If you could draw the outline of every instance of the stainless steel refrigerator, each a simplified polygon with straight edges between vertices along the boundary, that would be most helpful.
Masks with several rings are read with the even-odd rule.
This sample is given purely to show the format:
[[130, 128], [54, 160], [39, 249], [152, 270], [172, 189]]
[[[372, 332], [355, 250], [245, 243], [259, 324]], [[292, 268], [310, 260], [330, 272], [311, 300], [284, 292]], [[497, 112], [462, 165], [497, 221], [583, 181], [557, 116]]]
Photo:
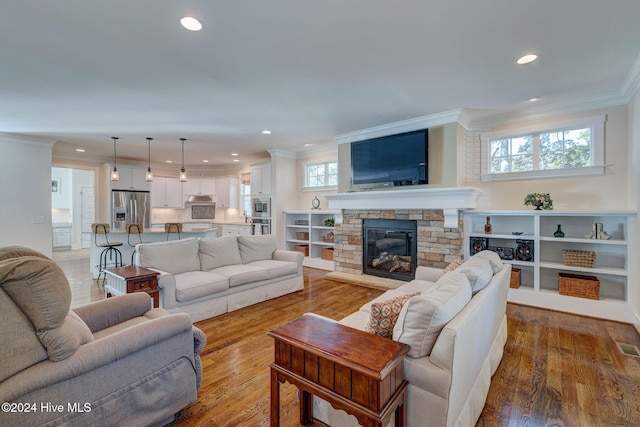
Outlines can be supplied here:
[[145, 229], [150, 228], [151, 210], [150, 195], [149, 191], [112, 190], [112, 203], [111, 210], [112, 214], [111, 227], [114, 229], [125, 229], [125, 224], [132, 223], [139, 223], [143, 224]]

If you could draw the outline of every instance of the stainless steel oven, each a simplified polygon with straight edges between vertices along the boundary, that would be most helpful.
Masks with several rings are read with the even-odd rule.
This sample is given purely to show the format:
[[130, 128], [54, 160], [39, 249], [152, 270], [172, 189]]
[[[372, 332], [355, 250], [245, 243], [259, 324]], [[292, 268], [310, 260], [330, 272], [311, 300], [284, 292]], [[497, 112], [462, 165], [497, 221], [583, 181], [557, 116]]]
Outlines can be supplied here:
[[252, 218], [271, 218], [271, 198], [253, 198], [252, 201]]

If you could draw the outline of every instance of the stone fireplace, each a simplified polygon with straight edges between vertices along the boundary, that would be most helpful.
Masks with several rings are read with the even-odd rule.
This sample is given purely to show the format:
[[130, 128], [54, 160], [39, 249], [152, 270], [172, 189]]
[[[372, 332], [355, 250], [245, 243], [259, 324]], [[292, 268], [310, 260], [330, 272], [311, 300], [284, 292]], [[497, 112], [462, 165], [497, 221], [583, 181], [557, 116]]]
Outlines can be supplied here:
[[[324, 196], [330, 201], [330, 207], [342, 209], [342, 219], [336, 221], [334, 251], [334, 267], [336, 272], [358, 275], [373, 274], [365, 268], [370, 256], [366, 256], [363, 247], [365, 242], [364, 227], [365, 221], [378, 220], [414, 221], [416, 226], [415, 241], [415, 260], [416, 265], [444, 268], [452, 261], [463, 257], [463, 233], [462, 210], [475, 207], [475, 203], [480, 194], [479, 190], [467, 187], [452, 188], [418, 189], [340, 193]], [[415, 265], [410, 274], [402, 277], [391, 276], [403, 280], [410, 280], [414, 278]], [[397, 241], [392, 243], [399, 247], [401, 242]], [[398, 240], [402, 239], [400, 235], [393, 235]]]

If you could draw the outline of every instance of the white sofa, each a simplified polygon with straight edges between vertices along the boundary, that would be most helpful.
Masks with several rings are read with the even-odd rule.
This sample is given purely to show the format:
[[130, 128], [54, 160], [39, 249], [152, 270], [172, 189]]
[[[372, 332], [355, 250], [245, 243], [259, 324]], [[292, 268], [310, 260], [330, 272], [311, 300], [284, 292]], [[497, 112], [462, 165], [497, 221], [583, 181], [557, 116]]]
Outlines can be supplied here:
[[136, 264], [159, 272], [158, 285], [160, 292], [160, 306], [171, 313], [182, 312], [188, 313], [194, 322], [215, 316], [302, 289], [304, 285], [302, 271], [303, 253], [276, 249], [276, 236], [270, 235], [260, 236], [228, 236], [217, 238], [190, 238], [173, 241], [137, 244]]
[[[372, 304], [387, 301], [397, 296], [421, 292], [402, 305], [397, 322], [393, 328], [393, 339], [411, 345], [411, 351], [404, 361], [404, 377], [408, 381], [407, 426], [412, 427], [431, 427], [474, 426], [484, 407], [492, 376], [500, 363], [507, 337], [506, 302], [510, 279], [511, 266], [503, 263], [494, 252], [485, 251], [472, 257], [454, 271], [443, 274], [443, 270], [426, 267], [417, 267], [416, 279], [382, 295], [340, 321], [342, 324], [365, 331], [370, 321]], [[314, 397], [314, 417], [332, 427], [358, 426], [355, 418], [333, 408], [324, 400]]]

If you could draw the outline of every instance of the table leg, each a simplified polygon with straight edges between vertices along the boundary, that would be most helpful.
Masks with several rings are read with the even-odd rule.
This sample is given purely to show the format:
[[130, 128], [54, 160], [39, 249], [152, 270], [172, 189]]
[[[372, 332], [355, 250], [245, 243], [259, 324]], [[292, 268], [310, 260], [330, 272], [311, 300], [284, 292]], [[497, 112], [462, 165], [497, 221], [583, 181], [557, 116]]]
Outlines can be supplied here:
[[403, 393], [402, 399], [400, 403], [396, 408], [395, 415], [395, 427], [406, 427], [406, 411], [407, 389]]
[[306, 391], [302, 391], [300, 401], [300, 424], [304, 425], [308, 425], [313, 423], [313, 395]]
[[278, 373], [272, 366], [271, 371], [270, 398], [270, 427], [279, 427], [280, 423], [280, 398], [280, 386], [278, 380]]

